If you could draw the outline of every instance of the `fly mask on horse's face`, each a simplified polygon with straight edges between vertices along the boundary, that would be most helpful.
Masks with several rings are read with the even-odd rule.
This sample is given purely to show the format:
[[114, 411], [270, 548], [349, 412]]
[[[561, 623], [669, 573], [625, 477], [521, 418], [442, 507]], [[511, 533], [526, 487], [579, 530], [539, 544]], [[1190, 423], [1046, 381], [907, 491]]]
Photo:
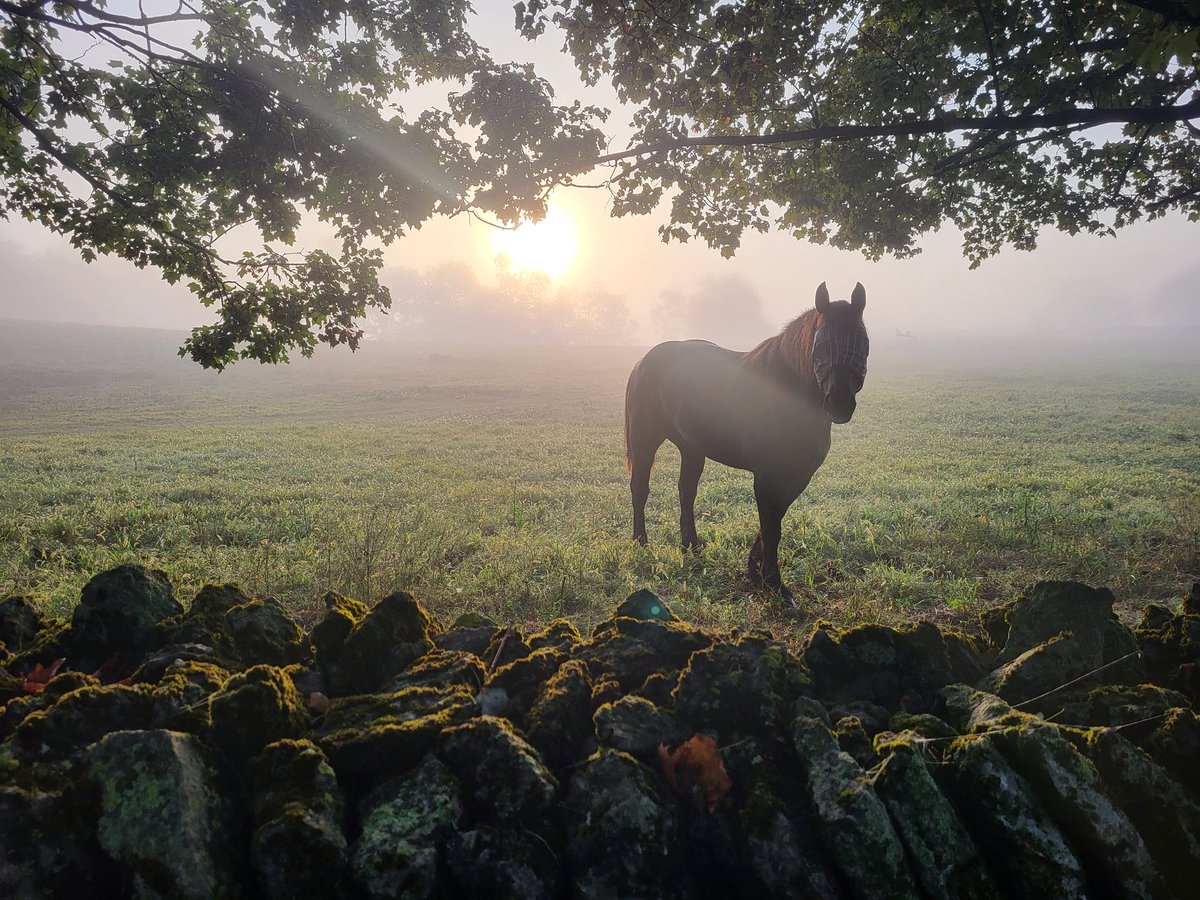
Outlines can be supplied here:
[[866, 301], [865, 290], [861, 284], [857, 283], [849, 301], [831, 302], [826, 286], [823, 282], [817, 290], [816, 308], [822, 315], [821, 323], [814, 333], [812, 356], [813, 372], [823, 396], [823, 408], [834, 423], [843, 424], [850, 420], [856, 408], [856, 395], [864, 384], [869, 346], [868, 336], [861, 317]]

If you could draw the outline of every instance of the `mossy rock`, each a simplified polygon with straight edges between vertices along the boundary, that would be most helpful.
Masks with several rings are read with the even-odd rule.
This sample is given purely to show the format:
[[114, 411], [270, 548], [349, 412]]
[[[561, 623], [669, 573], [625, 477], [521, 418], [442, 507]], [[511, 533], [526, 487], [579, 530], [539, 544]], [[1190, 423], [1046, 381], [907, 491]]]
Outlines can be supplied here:
[[207, 668], [231, 672], [245, 668], [238, 659], [216, 654], [210, 646], [202, 644], [184, 643], [186, 644], [171, 644], [147, 654], [129, 676], [129, 682], [133, 684], [147, 683], [152, 684], [159, 682], [166, 674], [168, 670], [187, 663], [194, 663]]
[[68, 692], [44, 709], [30, 713], [14, 730], [12, 739], [25, 755], [31, 759], [72, 757], [82, 753], [85, 748], [111, 732], [133, 729], [153, 729], [162, 725], [160, 705], [156, 702], [155, 691], [149, 686], [89, 685]]
[[842, 752], [848, 755], [858, 763], [863, 769], [869, 769], [877, 764], [879, 760], [874, 749], [871, 738], [864, 729], [862, 721], [856, 716], [846, 716], [839, 719], [834, 725], [832, 731]]
[[1168, 619], [1158, 628], [1138, 627], [1137, 640], [1145, 661], [1145, 668], [1149, 677], [1154, 683], [1188, 692], [1194, 696], [1197, 688], [1195, 674], [1200, 665], [1200, 615], [1179, 614]]
[[435, 897], [448, 895], [448, 874], [442, 846], [454, 837], [464, 818], [464, 803], [461, 788], [449, 769], [436, 757], [429, 757], [410, 774], [380, 787], [363, 810], [361, 833], [352, 850], [352, 869], [359, 887], [366, 896], [382, 900], [403, 897]]
[[609, 676], [620, 684], [622, 693], [629, 693], [640, 687], [650, 675], [660, 672], [677, 672], [686, 666], [692, 654], [712, 646], [716, 640], [711, 634], [680, 622], [664, 622], [652, 619], [644, 620], [622, 617], [599, 623], [594, 630], [592, 637], [576, 648], [571, 657], [585, 661], [594, 679], [598, 682]]
[[285, 740], [268, 745], [250, 766], [256, 828], [251, 843], [251, 862], [259, 884], [267, 898], [315, 898], [345, 896], [352, 891], [348, 846], [343, 830], [345, 814], [344, 800], [333, 769], [320, 749], [309, 740]]
[[278, 667], [259, 664], [229, 678], [209, 701], [212, 739], [236, 762], [246, 762], [268, 744], [301, 735], [309, 726], [309, 713], [287, 674]]
[[93, 789], [85, 783], [73, 783], [56, 790], [0, 786], [0, 893], [15, 900], [38, 900], [49, 897], [95, 896], [104, 893], [119, 897], [113, 886], [121, 883], [121, 875], [97, 842], [95, 824], [98, 813]]
[[1155, 866], [1143, 841], [1132, 822], [1106, 795], [1095, 766], [1074, 748], [1057, 727], [1032, 716], [1023, 716], [1019, 724], [1009, 725], [990, 737], [1008, 761], [1032, 786], [1040, 802], [1063, 831], [1093, 879], [1102, 883], [1117, 896], [1136, 898], [1153, 896], [1155, 881]]
[[50, 620], [42, 610], [42, 603], [33, 597], [16, 595], [7, 597], [0, 601], [0, 643], [9, 653], [15, 653], [34, 645], [40, 632], [48, 626]]
[[1107, 795], [1125, 812], [1136, 827], [1152, 857], [1162, 883], [1153, 889], [1152, 896], [1191, 897], [1200, 881], [1200, 805], [1188, 798], [1178, 782], [1161, 766], [1123, 737], [1122, 733], [1106, 728], [1094, 728], [1085, 730], [1064, 729], [1063, 734], [1095, 765]]
[[482, 653], [481, 658], [489, 671], [495, 671], [529, 655], [533, 651], [519, 626], [512, 625], [494, 632]]
[[451, 688], [459, 685], [476, 693], [481, 689], [486, 679], [485, 667], [478, 656], [466, 652], [434, 649], [423, 656], [408, 670], [392, 679], [385, 692], [391, 693], [414, 687]]
[[88, 777], [99, 794], [100, 813], [97, 831], [99, 843], [127, 879], [132, 892], [138, 895], [203, 899], [240, 896], [244, 861], [237, 843], [240, 831], [233, 826], [212, 765], [197, 737], [158, 729], [152, 731], [119, 731], [108, 735], [89, 749], [86, 762]]
[[324, 616], [313, 628], [309, 637], [319, 667], [328, 680], [341, 657], [346, 639], [354, 629], [368, 615], [368, 607], [360, 601], [327, 591], [323, 598], [326, 610]]
[[979, 849], [958, 816], [954, 807], [939, 789], [924, 760], [921, 743], [912, 732], [895, 736], [887, 745], [885, 759], [870, 777], [875, 792], [887, 809], [920, 886], [926, 896], [956, 898], [1001, 898], [1003, 894], [984, 862]]
[[947, 740], [957, 736], [958, 732], [942, 719], [930, 713], [914, 714], [900, 711], [891, 717], [888, 724], [889, 730], [893, 732], [909, 731], [922, 738], [937, 740]]
[[1200, 718], [1190, 709], [1178, 708], [1167, 711], [1153, 732], [1139, 743], [1151, 755], [1153, 759], [1165, 768], [1182, 784], [1191, 791], [1193, 799], [1200, 799], [1200, 767], [1195, 763], [1200, 757]]
[[309, 643], [298, 623], [275, 599], [257, 599], [231, 608], [224, 615], [227, 630], [232, 640], [237, 656], [248, 664], [267, 664], [281, 667], [304, 661], [310, 654]]
[[733, 735], [756, 734], [786, 726], [793, 716], [796, 701], [810, 690], [811, 681], [803, 665], [783, 644], [757, 635], [740, 637], [735, 643], [718, 643], [694, 653], [681, 675], [674, 695], [676, 716], [695, 730], [717, 729], [724, 740]]
[[32, 644], [6, 658], [3, 665], [7, 672], [21, 677], [39, 665], [48, 666], [58, 659], [73, 659], [74, 655], [70, 626], [64, 622], [56, 619], [50, 621], [37, 635]]
[[1095, 668], [1115, 657], [1106, 658], [1105, 646], [1109, 623], [1116, 619], [1113, 609], [1114, 597], [1107, 588], [1092, 588], [1079, 582], [1065, 581], [1042, 581], [1032, 586], [1012, 607], [1007, 616], [1009, 626], [1006, 641], [996, 663], [1002, 666], [1015, 660], [1023, 654], [1065, 632], [1073, 633], [1085, 670]]
[[161, 643], [165, 645], [190, 645], [195, 648], [192, 652], [205, 652], [216, 657], [226, 659], [238, 659], [248, 665], [261, 660], [240, 660], [236, 646], [229, 631], [226, 615], [231, 609], [253, 602], [252, 598], [246, 594], [235, 584], [206, 584], [197, 593], [187, 610], [160, 623]]
[[412, 688], [392, 694], [363, 695], [334, 699], [313, 739], [328, 756], [340, 780], [357, 788], [378, 783], [417, 764], [433, 746], [443, 730], [463, 723], [478, 715], [479, 709], [472, 692], [460, 687], [450, 689]]
[[578, 660], [567, 660], [544, 685], [526, 718], [528, 740], [541, 754], [552, 769], [559, 770], [584, 758], [595, 748], [587, 749], [592, 734], [591, 727], [595, 705], [592, 694], [593, 686], [585, 664]]
[[672, 622], [679, 622], [678, 618], [662, 600], [654, 592], [643, 588], [633, 593], [620, 604], [614, 614], [614, 618], [624, 617], [647, 621]]
[[660, 745], [676, 746], [691, 736], [692, 732], [684, 728], [671, 713], [640, 697], [626, 696], [617, 701], [600, 706], [596, 711], [593, 718], [598, 746], [612, 748], [629, 754], [648, 762], [654, 759]]
[[[331, 652], [329, 645], [317, 647], [317, 658], [331, 689], [339, 695], [367, 693], [379, 690], [393, 677], [403, 672], [425, 653], [433, 648], [430, 632], [431, 622], [423, 608], [408, 593], [396, 592], [383, 598], [353, 626], [336, 651]], [[345, 611], [345, 603], [327, 612], [325, 621], [337, 622]], [[320, 625], [314, 631], [314, 643], [318, 640]]]
[[854, 895], [865, 898], [916, 898], [917, 890], [907, 866], [903, 847], [892, 825], [885, 807], [872, 790], [860, 766], [840, 749], [833, 734], [820, 721], [802, 716], [796, 718], [792, 731], [793, 745], [804, 769], [809, 800], [819, 833]]
[[447, 868], [459, 896], [487, 898], [491, 900], [549, 900], [561, 896], [559, 861], [545, 840], [531, 839], [528, 833], [511, 829], [477, 826], [470, 830], [450, 834], [445, 850]]
[[1153, 729], [1159, 718], [1172, 708], [1185, 707], [1188, 701], [1182, 694], [1153, 684], [1135, 685], [1108, 685], [1087, 688], [1069, 693], [1061, 693], [1055, 696], [1056, 714], [1053, 721], [1061, 725], [1098, 726], [1136, 726], [1142, 722], [1141, 731], [1146, 734]]
[[1092, 658], [1085, 654], [1085, 645], [1069, 632], [1064, 632], [1028, 650], [990, 673], [978, 683], [980, 690], [998, 695], [1013, 704], [1045, 697], [1047, 703], [1052, 703], [1049, 693], [1095, 669]]
[[136, 662], [147, 651], [162, 643], [158, 623], [182, 612], [166, 573], [133, 564], [125, 564], [95, 575], [83, 588], [79, 605], [73, 611], [70, 633], [72, 667], [83, 670], [95, 669], [116, 653], [126, 663]]
[[555, 647], [545, 647], [515, 660], [493, 671], [479, 697], [481, 706], [485, 714], [502, 716], [522, 726], [528, 713], [545, 685], [567, 658], [567, 649]]
[[491, 662], [486, 655], [486, 649], [501, 629], [495, 622], [488, 617], [477, 613], [467, 613], [459, 617], [447, 630], [434, 636], [434, 643], [437, 648], [448, 651], [468, 652]]
[[567, 650], [584, 640], [574, 624], [566, 619], [560, 618], [554, 620], [542, 629], [528, 637], [528, 646], [534, 651], [546, 648], [555, 648]]
[[1012, 896], [1045, 896], [1078, 897], [1089, 896], [1084, 870], [1061, 831], [1038, 801], [1036, 792], [1022, 776], [1015, 771], [986, 735], [969, 735], [951, 742], [937, 773], [939, 783], [948, 793], [1001, 885]]
[[582, 898], [658, 898], [676, 893], [671, 854], [680, 850], [675, 838], [677, 826], [671, 811], [672, 804], [662, 790], [662, 779], [631, 756], [605, 748], [588, 759], [573, 775], [565, 805], [573, 812], [567, 824], [567, 859], [572, 875], [574, 896]]
[[484, 716], [444, 730], [437, 743], [437, 752], [465, 789], [476, 815], [484, 820], [511, 826], [516, 821], [538, 821], [547, 817], [558, 790], [558, 784], [534, 748], [514, 732], [506, 719]]

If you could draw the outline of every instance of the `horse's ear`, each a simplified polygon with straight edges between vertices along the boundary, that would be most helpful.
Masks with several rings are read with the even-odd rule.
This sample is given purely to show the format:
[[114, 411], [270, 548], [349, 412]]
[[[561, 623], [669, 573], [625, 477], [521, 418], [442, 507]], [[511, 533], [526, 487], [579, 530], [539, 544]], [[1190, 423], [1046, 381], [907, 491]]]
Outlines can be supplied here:
[[861, 283], [857, 283], [851, 295], [851, 308], [855, 311], [860, 313], [865, 309], [866, 301], [866, 294], [865, 289]]
[[830, 304], [830, 295], [826, 283], [822, 282], [819, 286], [816, 293], [815, 306], [818, 312], [823, 314], [828, 311]]

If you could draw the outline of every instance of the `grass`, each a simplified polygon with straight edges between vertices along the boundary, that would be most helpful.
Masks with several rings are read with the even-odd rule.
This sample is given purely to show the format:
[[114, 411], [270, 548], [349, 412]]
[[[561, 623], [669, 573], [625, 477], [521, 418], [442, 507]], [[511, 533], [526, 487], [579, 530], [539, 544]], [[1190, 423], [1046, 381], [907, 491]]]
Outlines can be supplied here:
[[688, 620], [720, 627], [766, 627], [790, 635], [815, 616], [840, 621], [965, 620], [1041, 578], [1072, 578], [1113, 588], [1127, 617], [1147, 602], [1176, 600], [1200, 574], [1200, 371], [1185, 364], [1011, 359], [983, 368], [974, 354], [942, 359], [921, 348], [879, 346], [854, 423], [835, 429], [831, 456], [785, 521], [781, 560], [802, 607], [797, 612], [745, 589], [741, 572], [757, 524], [748, 474], [709, 464], [696, 503], [704, 552], [687, 558], [678, 550], [677, 453], [664, 445], [652, 483], [648, 548], [633, 545], [621, 436], [623, 386], [638, 350], [408, 351], [382, 345], [285, 369], [252, 369], [212, 376], [173, 358], [176, 337], [147, 332], [13, 325], [0, 337], [0, 592], [40, 593], [59, 614], [69, 611], [90, 575], [124, 561], [142, 561], [167, 571], [185, 600], [208, 581], [235, 581], [256, 594], [275, 595], [306, 617], [316, 616], [325, 589], [370, 599], [403, 587], [445, 621], [470, 608], [503, 620], [533, 623], [564, 615], [590, 625], [636, 587], [651, 586]]

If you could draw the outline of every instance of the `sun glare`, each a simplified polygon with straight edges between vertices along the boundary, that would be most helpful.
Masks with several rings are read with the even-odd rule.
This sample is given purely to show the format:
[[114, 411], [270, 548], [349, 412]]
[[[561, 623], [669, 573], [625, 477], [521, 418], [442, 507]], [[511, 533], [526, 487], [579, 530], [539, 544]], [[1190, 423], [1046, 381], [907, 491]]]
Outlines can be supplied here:
[[568, 269], [576, 256], [577, 244], [575, 228], [569, 216], [558, 207], [551, 205], [545, 217], [537, 223], [526, 222], [511, 230], [497, 231], [493, 247], [497, 253], [506, 255], [514, 271], [540, 271], [552, 278], [558, 278]]

